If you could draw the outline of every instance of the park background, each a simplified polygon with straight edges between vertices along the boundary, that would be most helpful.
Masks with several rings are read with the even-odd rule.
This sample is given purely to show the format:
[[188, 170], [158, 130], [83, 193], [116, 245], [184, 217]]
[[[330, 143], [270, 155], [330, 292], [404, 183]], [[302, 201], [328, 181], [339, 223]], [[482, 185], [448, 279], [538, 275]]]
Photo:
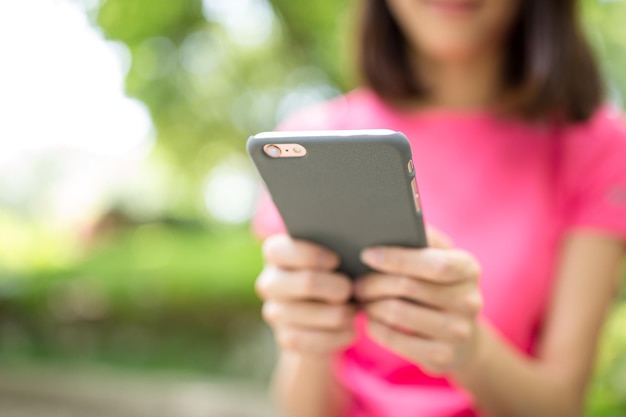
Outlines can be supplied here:
[[[260, 188], [243, 148], [248, 135], [270, 129], [295, 110], [336, 96], [357, 85], [351, 51], [355, 30], [354, 7], [359, 1], [215, 0], [0, 0], [0, 283], [0, 409], [21, 394], [24, 401], [50, 386], [62, 389], [64, 380], [75, 396], [81, 381], [136, 381], [135, 389], [145, 381], [196, 380], [192, 398], [205, 398], [201, 383], [260, 392], [268, 380], [274, 358], [271, 334], [261, 321], [252, 285], [261, 267], [259, 243], [250, 232], [249, 221]], [[626, 412], [626, 297], [622, 290], [604, 334], [586, 416], [623, 416]], [[579, 2], [588, 34], [602, 63], [611, 101], [623, 108], [626, 82], [626, 1], [584, 0]], [[261, 415], [259, 409], [238, 409], [227, 415]], [[239, 397], [223, 397], [235, 407]]]

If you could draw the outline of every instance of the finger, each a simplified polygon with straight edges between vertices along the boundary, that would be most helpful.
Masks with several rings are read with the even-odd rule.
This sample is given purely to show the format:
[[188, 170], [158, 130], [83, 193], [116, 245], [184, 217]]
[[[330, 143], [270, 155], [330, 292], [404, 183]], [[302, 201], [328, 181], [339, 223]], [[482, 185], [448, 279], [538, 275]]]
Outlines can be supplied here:
[[430, 225], [426, 225], [426, 231], [429, 247], [443, 249], [451, 249], [454, 245], [450, 237], [445, 234], [439, 230]]
[[455, 360], [453, 347], [449, 344], [404, 334], [376, 321], [370, 320], [368, 323], [368, 331], [371, 337], [379, 343], [394, 352], [412, 362], [418, 363], [425, 371], [432, 375], [441, 375], [449, 371]]
[[477, 315], [482, 307], [482, 299], [479, 289], [475, 283], [440, 284], [405, 276], [388, 275], [374, 272], [360, 278], [355, 285], [355, 297], [362, 303], [391, 298], [398, 298], [407, 299], [435, 308], [465, 314], [472, 317]]
[[465, 251], [453, 249], [443, 249], [429, 248], [419, 249], [399, 247], [375, 247], [369, 248], [362, 252], [361, 260], [375, 270], [391, 274], [404, 275], [421, 278], [429, 281], [441, 283], [451, 283], [465, 281], [476, 281], [480, 273], [479, 266], [476, 260]]
[[282, 349], [311, 354], [324, 354], [333, 352], [346, 347], [351, 344], [355, 336], [355, 332], [353, 328], [340, 331], [335, 331], [317, 330], [294, 327], [282, 327], [277, 329], [275, 334], [277, 343]]
[[263, 242], [263, 255], [267, 262], [286, 269], [308, 269], [331, 270], [336, 269], [339, 264], [339, 257], [334, 253], [318, 245], [305, 241], [291, 238], [289, 235], [283, 234], [270, 236]]
[[264, 304], [262, 312], [265, 320], [274, 326], [279, 326], [300, 327], [312, 329], [329, 330], [339, 330], [352, 328], [354, 324], [354, 320], [356, 313], [355, 307], [351, 305], [334, 305], [312, 302], [285, 302], [269, 301]]
[[265, 300], [281, 300], [285, 301], [312, 300], [335, 304], [347, 302], [353, 293], [352, 283], [344, 274], [323, 271], [305, 270], [293, 271], [281, 269], [268, 264], [264, 269], [257, 280], [255, 286], [258, 295]]
[[375, 320], [402, 332], [408, 333], [426, 338], [451, 342], [464, 342], [470, 339], [472, 329], [470, 321], [460, 316], [420, 306], [410, 302], [398, 299], [387, 299], [366, 304], [365, 310], [369, 317]]

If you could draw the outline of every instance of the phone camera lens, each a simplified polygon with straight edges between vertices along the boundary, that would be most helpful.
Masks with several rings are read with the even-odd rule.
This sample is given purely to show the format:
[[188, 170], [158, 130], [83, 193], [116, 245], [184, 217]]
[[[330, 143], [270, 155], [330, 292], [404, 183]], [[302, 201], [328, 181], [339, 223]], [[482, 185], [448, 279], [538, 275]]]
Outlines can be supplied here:
[[281, 154], [281, 150], [278, 146], [274, 145], [266, 145], [264, 148], [265, 153], [269, 156], [273, 158], [278, 158]]

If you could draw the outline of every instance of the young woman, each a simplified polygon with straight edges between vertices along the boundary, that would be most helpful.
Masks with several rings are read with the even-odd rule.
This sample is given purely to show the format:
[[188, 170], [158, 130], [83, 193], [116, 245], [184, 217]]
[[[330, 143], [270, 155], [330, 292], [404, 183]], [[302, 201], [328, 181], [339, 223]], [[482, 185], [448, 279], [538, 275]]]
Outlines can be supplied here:
[[[274, 330], [280, 353], [275, 376], [275, 392], [282, 409], [290, 416], [497, 417], [580, 417], [599, 332], [615, 291], [626, 235], [626, 129], [617, 111], [604, 104], [598, 71], [577, 19], [575, 0], [364, 0], [359, 63], [365, 86], [340, 98], [294, 116], [280, 128], [289, 130], [387, 128], [404, 132], [410, 140], [426, 218], [431, 227], [429, 249], [369, 248], [361, 256], [376, 272], [360, 278], [355, 285], [336, 271], [338, 257], [321, 247], [288, 237], [271, 202], [266, 197], [255, 220], [256, 231], [264, 237], [265, 266], [256, 287], [264, 302], [263, 314]], [[348, 301], [353, 295], [359, 302], [359, 310]]]

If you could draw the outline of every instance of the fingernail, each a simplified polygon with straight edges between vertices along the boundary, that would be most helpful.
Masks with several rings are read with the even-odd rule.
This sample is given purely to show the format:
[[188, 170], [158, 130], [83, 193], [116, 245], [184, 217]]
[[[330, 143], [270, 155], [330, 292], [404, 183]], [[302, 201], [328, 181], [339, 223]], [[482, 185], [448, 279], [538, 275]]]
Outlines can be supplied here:
[[381, 248], [370, 248], [365, 250], [361, 254], [361, 260], [365, 263], [373, 266], [382, 264], [384, 260], [384, 250]]

